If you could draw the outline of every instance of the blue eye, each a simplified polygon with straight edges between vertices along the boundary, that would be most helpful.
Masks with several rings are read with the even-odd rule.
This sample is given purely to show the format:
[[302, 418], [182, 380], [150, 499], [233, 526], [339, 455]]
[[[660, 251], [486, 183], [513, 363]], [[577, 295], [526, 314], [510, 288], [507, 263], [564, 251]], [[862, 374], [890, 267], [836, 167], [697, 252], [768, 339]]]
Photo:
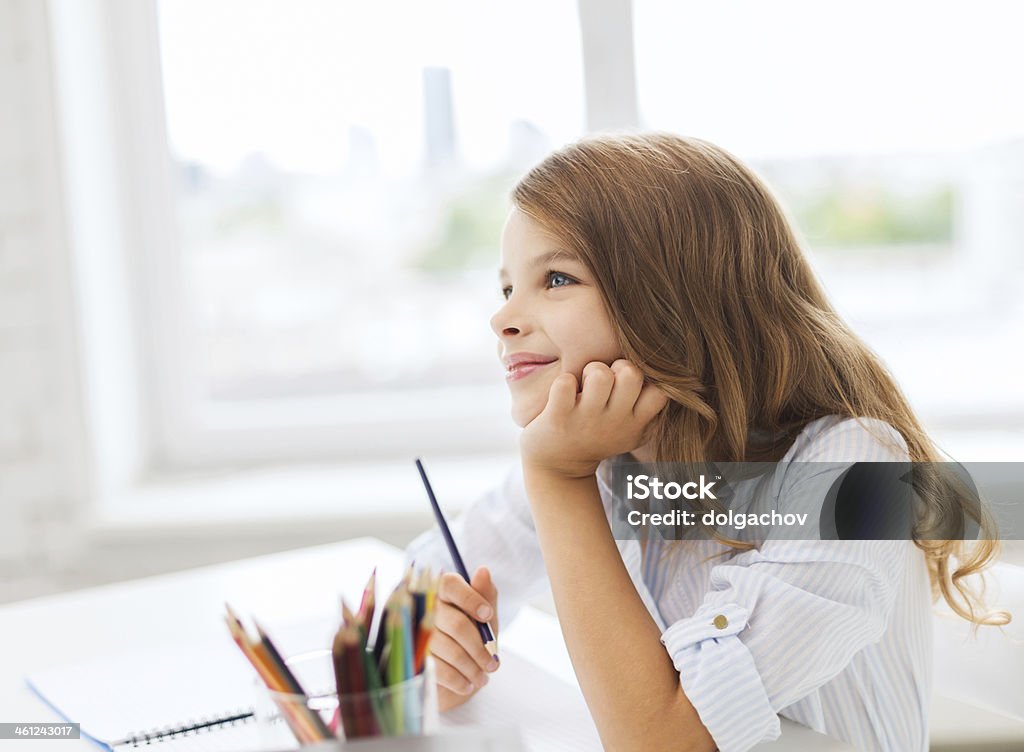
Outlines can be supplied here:
[[[563, 287], [571, 284], [575, 284], [575, 280], [563, 273], [551, 270], [547, 272], [548, 287], [551, 288]], [[564, 280], [564, 283], [558, 283], [557, 280]]]
[[[549, 289], [559, 288], [579, 283], [575, 279], [563, 273], [552, 270], [548, 270], [545, 274], [546, 283], [544, 288]], [[501, 288], [501, 294], [504, 299], [508, 300], [512, 293], [512, 286], [506, 286]]]

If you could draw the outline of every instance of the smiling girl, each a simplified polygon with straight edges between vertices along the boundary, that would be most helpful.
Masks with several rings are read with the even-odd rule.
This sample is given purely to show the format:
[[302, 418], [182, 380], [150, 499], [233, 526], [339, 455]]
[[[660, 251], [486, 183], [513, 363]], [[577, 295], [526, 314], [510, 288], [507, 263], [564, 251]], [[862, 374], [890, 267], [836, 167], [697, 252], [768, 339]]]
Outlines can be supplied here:
[[[454, 574], [443, 576], [434, 645], [442, 709], [460, 704], [482, 688], [498, 664], [484, 649], [471, 617], [506, 624], [522, 603], [550, 586], [572, 663], [603, 743], [613, 750], [743, 750], [780, 735], [779, 714], [865, 749], [926, 750], [931, 674], [931, 602], [941, 594], [961, 616], [979, 623], [1004, 623], [1006, 614], [983, 615], [959, 578], [985, 568], [997, 547], [987, 539], [971, 549], [951, 540], [766, 541], [756, 547], [720, 536], [704, 541], [616, 540], [609, 523], [609, 468], [616, 462], [774, 461], [782, 462], [938, 461], [940, 457], [881, 361], [841, 320], [828, 302], [775, 198], [754, 173], [727, 152], [705, 141], [655, 133], [589, 137], [551, 154], [516, 184], [502, 238], [500, 284], [504, 303], [491, 319], [512, 400], [512, 418], [521, 430], [521, 466], [454, 521], [453, 532], [467, 561], [481, 564], [468, 585]], [[414, 541], [407, 553], [419, 563], [448, 561], [440, 536], [433, 530]], [[944, 510], [968, 504], [947, 487], [922, 489], [925, 503]], [[984, 519], [981, 538], [993, 537]]]

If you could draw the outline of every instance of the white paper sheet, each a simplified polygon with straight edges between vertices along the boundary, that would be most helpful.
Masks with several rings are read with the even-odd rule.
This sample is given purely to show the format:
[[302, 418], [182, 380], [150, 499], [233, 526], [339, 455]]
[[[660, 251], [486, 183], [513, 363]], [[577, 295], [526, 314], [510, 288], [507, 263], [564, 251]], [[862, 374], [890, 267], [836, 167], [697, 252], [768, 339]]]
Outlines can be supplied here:
[[463, 705], [441, 715], [441, 727], [472, 725], [517, 725], [520, 729], [527, 749], [531, 752], [592, 752], [603, 747], [580, 690], [514, 652], [506, 650], [501, 653], [501, 667], [491, 675], [488, 684]]

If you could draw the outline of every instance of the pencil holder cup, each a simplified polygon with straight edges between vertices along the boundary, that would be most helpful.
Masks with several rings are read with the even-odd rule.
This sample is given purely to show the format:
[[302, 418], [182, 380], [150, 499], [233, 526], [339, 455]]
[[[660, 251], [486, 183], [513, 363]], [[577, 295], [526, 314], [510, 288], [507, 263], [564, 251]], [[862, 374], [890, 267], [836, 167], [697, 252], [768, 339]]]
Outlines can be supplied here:
[[285, 662], [305, 690], [305, 694], [282, 692], [269, 689], [259, 680], [254, 712], [262, 743], [269, 746], [286, 746], [297, 741], [302, 746], [329, 738], [342, 740], [382, 736], [418, 736], [432, 734], [438, 729], [439, 719], [434, 661], [428, 655], [423, 671], [406, 681], [366, 692], [337, 695], [331, 650], [317, 650], [287, 658]]

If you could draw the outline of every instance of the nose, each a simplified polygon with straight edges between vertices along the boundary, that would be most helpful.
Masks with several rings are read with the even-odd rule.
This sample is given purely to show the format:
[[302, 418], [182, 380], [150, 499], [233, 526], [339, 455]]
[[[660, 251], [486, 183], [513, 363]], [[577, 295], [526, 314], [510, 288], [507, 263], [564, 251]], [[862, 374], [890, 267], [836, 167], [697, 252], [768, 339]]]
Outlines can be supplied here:
[[523, 328], [523, 324], [520, 315], [511, 307], [512, 299], [510, 298], [490, 319], [491, 330], [500, 338], [507, 336], [513, 336], [522, 332]]

